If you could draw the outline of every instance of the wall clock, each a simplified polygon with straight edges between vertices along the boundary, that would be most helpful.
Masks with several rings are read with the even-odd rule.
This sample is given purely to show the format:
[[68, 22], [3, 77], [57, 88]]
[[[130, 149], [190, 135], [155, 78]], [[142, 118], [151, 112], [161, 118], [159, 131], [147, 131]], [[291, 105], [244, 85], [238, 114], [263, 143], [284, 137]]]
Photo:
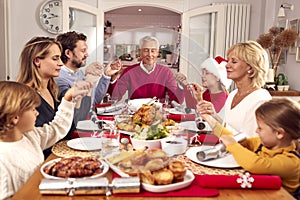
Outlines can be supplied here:
[[[62, 0], [48, 0], [40, 6], [40, 22], [42, 27], [49, 32], [54, 34], [58, 34], [62, 32]], [[75, 19], [74, 10], [70, 8], [69, 17], [70, 28], [73, 24]]]

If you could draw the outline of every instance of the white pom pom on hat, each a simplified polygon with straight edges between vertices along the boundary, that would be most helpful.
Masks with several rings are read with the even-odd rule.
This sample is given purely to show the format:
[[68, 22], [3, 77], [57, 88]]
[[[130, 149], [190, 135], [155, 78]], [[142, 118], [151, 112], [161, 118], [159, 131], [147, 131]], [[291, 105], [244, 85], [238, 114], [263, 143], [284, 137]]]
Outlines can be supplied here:
[[201, 65], [201, 68], [205, 68], [206, 69], [220, 79], [221, 81], [227, 89], [229, 88], [232, 82], [232, 80], [228, 79], [227, 78], [226, 66], [227, 62], [225, 59], [220, 56], [217, 56], [215, 59], [211, 58], [206, 59]]

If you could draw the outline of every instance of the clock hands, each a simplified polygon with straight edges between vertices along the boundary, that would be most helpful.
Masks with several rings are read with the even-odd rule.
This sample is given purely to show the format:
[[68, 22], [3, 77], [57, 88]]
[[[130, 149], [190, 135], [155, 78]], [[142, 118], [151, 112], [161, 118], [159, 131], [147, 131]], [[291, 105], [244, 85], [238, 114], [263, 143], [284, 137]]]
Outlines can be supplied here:
[[52, 13], [48, 13], [52, 16], [50, 16], [46, 19], [50, 19], [54, 18], [59, 17], [59, 16]]

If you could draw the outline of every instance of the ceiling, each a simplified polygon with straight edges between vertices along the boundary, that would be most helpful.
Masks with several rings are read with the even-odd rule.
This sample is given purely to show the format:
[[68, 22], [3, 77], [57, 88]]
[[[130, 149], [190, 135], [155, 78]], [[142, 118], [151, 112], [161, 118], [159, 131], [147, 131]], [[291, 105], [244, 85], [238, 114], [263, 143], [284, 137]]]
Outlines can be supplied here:
[[[146, 6], [129, 6], [131, 7], [126, 7], [112, 10], [104, 13], [107, 14], [114, 14], [131, 15], [129, 14], [135, 15], [139, 14], [140, 15], [178, 15], [178, 13], [168, 10], [156, 7]], [[140, 11], [139, 13], [138, 9], [142, 9], [141, 13]]]

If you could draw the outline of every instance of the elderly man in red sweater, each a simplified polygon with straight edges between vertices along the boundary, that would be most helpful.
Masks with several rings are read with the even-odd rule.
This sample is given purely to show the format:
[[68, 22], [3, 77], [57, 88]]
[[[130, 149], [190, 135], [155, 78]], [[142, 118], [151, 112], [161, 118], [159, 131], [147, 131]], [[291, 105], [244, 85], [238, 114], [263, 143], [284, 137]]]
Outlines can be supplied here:
[[159, 42], [156, 37], [146, 36], [140, 40], [140, 48], [139, 50], [140, 54], [141, 62], [128, 67], [124, 70], [120, 77], [115, 83], [111, 85], [112, 93], [112, 98], [116, 98], [120, 100], [122, 98], [126, 91], [128, 91], [128, 99], [150, 98], [157, 97], [161, 102], [165, 102], [165, 99], [168, 94], [170, 101], [174, 100], [179, 103], [182, 104], [184, 100], [184, 93], [181, 87], [179, 87], [171, 70], [167, 67], [156, 63], [159, 52]]

